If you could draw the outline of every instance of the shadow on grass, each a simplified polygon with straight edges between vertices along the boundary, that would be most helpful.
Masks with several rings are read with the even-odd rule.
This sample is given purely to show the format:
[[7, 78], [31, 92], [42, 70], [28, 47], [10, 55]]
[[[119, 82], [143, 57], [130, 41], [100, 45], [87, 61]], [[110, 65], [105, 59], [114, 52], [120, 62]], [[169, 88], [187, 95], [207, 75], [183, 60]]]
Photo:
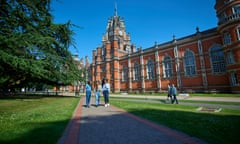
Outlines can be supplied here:
[[[7, 139], [1, 138], [0, 139], [0, 143], [3, 144], [43, 144], [52, 144], [57, 143], [58, 139], [60, 138], [64, 131], [66, 126], [67, 126], [68, 120], [64, 121], [61, 121], [45, 123], [26, 123], [21, 126], [22, 127], [29, 127], [30, 124], [34, 129], [28, 131], [24, 133], [24, 131], [22, 134], [18, 134], [18, 137], [6, 140]], [[20, 129], [17, 131], [21, 131]]]
[[[193, 137], [197, 137], [213, 144], [236, 143], [238, 142], [238, 134], [240, 127], [240, 116], [225, 115], [219, 115], [204, 113], [198, 113], [178, 111], [147, 109], [133, 109], [128, 112], [133, 114], [166, 126], [183, 132]], [[107, 116], [103, 115], [89, 115], [81, 117], [82, 123], [80, 129], [80, 139], [79, 143], [99, 143], [99, 140], [106, 143], [111, 142], [115, 144], [130, 143], [135, 143], [142, 144], [150, 142], [158, 143], [171, 141], [172, 142], [179, 140], [172, 136], [161, 134], [158, 130], [147, 127], [140, 121], [133, 119], [124, 113], [116, 114], [112, 114], [112, 110], [101, 106], [97, 108], [93, 107], [89, 108], [83, 108], [88, 110], [95, 109], [105, 109], [111, 114]], [[16, 138], [9, 140], [0, 140], [0, 144], [11, 144], [15, 143], [34, 144], [51, 144], [56, 143], [61, 136], [67, 125], [68, 121], [60, 121], [45, 123], [26, 123], [22, 125], [25, 126], [32, 125], [35, 129], [29, 131]]]
[[[158, 132], [158, 130], [147, 127], [140, 121], [135, 119], [129, 118], [129, 115], [123, 113], [115, 114], [111, 108], [106, 108], [103, 106], [100, 107], [82, 108], [91, 112], [91, 110], [99, 110], [99, 113], [83, 116], [81, 118], [82, 124], [81, 122], [79, 143], [101, 143], [112, 143], [116, 144], [129, 143], [136, 143], [140, 144], [151, 143], [169, 143], [176, 143], [174, 142], [180, 143], [176, 137], [168, 136]], [[220, 115], [209, 113], [198, 113], [181, 111], [171, 110], [160, 110], [148, 108], [131, 107], [129, 104], [129, 112], [144, 118], [177, 130], [184, 132], [191, 136], [200, 138], [210, 143], [222, 144], [227, 143], [239, 143], [238, 134], [240, 127], [240, 116], [228, 115]], [[30, 144], [49, 144], [56, 143], [61, 136], [67, 125], [68, 120], [64, 121], [60, 121], [40, 123], [24, 123], [23, 126], [31, 126], [35, 129], [23, 133], [19, 136], [10, 140], [4, 140], [0, 137], [0, 144], [7, 144], [19, 143]], [[107, 112], [108, 115], [101, 114], [102, 111]]]
[[[238, 134], [240, 127], [240, 118], [238, 110], [233, 110], [236, 114], [227, 114], [229, 110], [223, 110], [226, 112], [215, 113], [199, 112], [195, 111], [195, 107], [191, 107], [187, 106], [167, 104], [168, 105], [162, 105], [151, 103], [141, 103], [133, 102], [117, 101], [113, 100], [112, 103], [124, 109], [126, 109], [131, 113], [152, 121], [156, 122], [156, 123], [165, 125], [169, 127], [186, 133], [192, 136], [198, 137], [207, 141], [210, 143], [222, 144], [227, 143], [238, 143]], [[170, 103], [166, 100], [160, 100], [159, 103]], [[186, 111], [187, 110], [192, 110], [196, 112]]]
[[239, 142], [239, 138], [240, 120], [240, 116], [228, 115], [218, 115], [211, 113], [199, 113], [169, 110], [143, 109], [139, 110], [133, 109], [135, 110], [129, 110], [130, 114], [131, 113], [155, 122], [183, 132], [195, 137], [197, 137], [206, 141], [214, 144], [237, 143]]
[[146, 121], [150, 123], [145, 123], [143, 119], [136, 117], [128, 113], [122, 112], [115, 112], [120, 110], [113, 107], [104, 108], [104, 106], [100, 106], [97, 108], [94, 107], [86, 108], [83, 105], [83, 113], [86, 113], [81, 118], [81, 122], [79, 139], [79, 143], [87, 143], [96, 144], [100, 143], [115, 144], [150, 144], [157, 143], [155, 144], [164, 143], [172, 143], [181, 144], [189, 142], [205, 143], [197, 138], [190, 137], [187, 135], [168, 128], [164, 126], [157, 125], [148, 121]]

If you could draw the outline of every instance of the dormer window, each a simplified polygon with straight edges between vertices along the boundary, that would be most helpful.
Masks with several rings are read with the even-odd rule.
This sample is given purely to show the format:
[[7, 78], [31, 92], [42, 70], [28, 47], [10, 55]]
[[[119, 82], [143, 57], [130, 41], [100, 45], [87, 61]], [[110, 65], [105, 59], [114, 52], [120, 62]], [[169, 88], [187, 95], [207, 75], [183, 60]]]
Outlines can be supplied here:
[[121, 30], [119, 30], [119, 35], [122, 36], [122, 34], [123, 34]]
[[109, 34], [111, 37], [113, 35], [113, 31], [110, 31]]
[[219, 22], [224, 22], [227, 16], [225, 12], [223, 12], [223, 13], [219, 15]]
[[126, 51], [129, 52], [130, 52], [130, 46], [128, 45], [126, 45]]

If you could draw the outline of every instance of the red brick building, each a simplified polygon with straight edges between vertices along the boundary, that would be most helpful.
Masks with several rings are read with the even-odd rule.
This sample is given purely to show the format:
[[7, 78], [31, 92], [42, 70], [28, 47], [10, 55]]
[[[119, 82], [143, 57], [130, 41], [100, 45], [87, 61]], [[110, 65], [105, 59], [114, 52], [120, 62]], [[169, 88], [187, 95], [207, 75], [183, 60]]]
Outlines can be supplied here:
[[90, 72], [89, 76], [94, 85], [97, 81], [107, 78], [110, 80], [111, 88], [112, 92], [145, 92], [149, 91], [159, 92], [167, 90], [167, 83], [174, 83], [181, 92], [209, 92], [213, 91], [222, 92], [229, 92], [240, 93], [240, 0], [216, 0], [215, 8], [217, 13], [218, 23], [217, 27], [203, 31], [199, 31], [196, 27], [196, 33], [180, 38], [174, 38], [168, 42], [160, 44], [155, 44], [155, 46], [148, 48], [137, 48], [131, 44], [130, 36], [126, 31], [124, 19], [117, 15], [116, 9], [113, 17], [108, 20], [106, 33], [102, 36], [102, 45], [92, 52], [92, 63], [89, 70]]

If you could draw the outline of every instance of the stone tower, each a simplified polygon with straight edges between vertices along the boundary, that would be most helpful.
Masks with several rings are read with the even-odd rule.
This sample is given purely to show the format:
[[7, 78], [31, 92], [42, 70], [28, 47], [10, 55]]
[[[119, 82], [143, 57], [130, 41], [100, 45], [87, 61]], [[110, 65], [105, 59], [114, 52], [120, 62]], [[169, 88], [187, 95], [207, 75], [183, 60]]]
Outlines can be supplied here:
[[102, 39], [102, 46], [97, 47], [97, 50], [93, 50], [92, 69], [93, 77], [92, 75], [92, 80], [95, 84], [97, 82], [95, 81], [100, 81], [104, 78], [106, 78], [109, 80], [111, 87], [111, 91], [115, 92], [119, 92], [120, 90], [120, 78], [119, 57], [130, 54], [134, 52], [135, 52], [135, 46], [131, 44], [130, 38], [130, 34], [126, 32], [126, 29], [124, 19], [118, 15], [117, 11], [117, 7], [115, 6], [114, 14], [115, 15], [108, 19], [105, 34], [103, 34]]
[[218, 21], [218, 31], [220, 34], [222, 38], [222, 44], [225, 57], [226, 65], [227, 72], [229, 76], [230, 85], [231, 87], [231, 91], [240, 91], [239, 85], [240, 77], [240, 70], [239, 66], [240, 60], [240, 0], [216, 0], [216, 4], [215, 7], [217, 15]]

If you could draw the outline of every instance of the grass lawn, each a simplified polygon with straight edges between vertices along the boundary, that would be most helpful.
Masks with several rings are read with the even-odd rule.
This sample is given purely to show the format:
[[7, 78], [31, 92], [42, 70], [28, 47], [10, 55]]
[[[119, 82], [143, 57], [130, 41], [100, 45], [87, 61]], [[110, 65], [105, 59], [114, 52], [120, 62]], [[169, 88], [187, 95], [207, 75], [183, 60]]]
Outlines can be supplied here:
[[[238, 105], [239, 107], [240, 103], [240, 102], [231, 102], [215, 101], [204, 101], [196, 100], [198, 101], [194, 100], [186, 100], [182, 99], [184, 100], [179, 100], [182, 104], [182, 102], [189, 103], [194, 103], [199, 104], [197, 103], [212, 104], [227, 105]], [[142, 98], [126, 97], [111, 97], [111, 101], [112, 99], [114, 100], [118, 100], [129, 101], [134, 100], [132, 101], [137, 100], [146, 100], [146, 99], [147, 98]], [[159, 102], [159, 103], [166, 104], [166, 99], [154, 99], [148, 98], [147, 100]], [[169, 100], [168, 103], [170, 103]]]
[[56, 143], [61, 136], [67, 125], [72, 115], [75, 108], [79, 101], [79, 98], [67, 97], [43, 97], [36, 96], [32, 97], [25, 97], [3, 98], [0, 99], [0, 143], [3, 144], [11, 143], [11, 144], [15, 143], [34, 144], [51, 144]]
[[203, 96], [212, 97], [240, 97], [240, 94], [226, 93], [211, 93], [207, 94], [199, 93], [190, 93], [190, 96], [198, 96], [205, 97]]
[[[194, 97], [194, 96], [209, 97], [240, 97], [240, 94], [226, 93], [189, 93], [189, 95]], [[132, 95], [143, 96], [165, 96], [166, 98], [167, 94], [168, 93], [128, 93], [128, 95]], [[112, 93], [115, 94], [121, 94], [119, 93]]]
[[240, 110], [224, 109], [220, 112], [216, 113], [204, 112], [199, 112], [195, 110], [199, 107], [191, 106], [178, 105], [164, 104], [145, 103], [131, 102], [111, 99], [111, 103], [116, 106], [120, 108], [124, 109], [131, 113], [150, 120], [160, 124], [165, 125], [169, 127], [186, 133], [192, 136], [197, 137], [206, 141], [213, 144], [230, 144], [239, 143], [240, 118]]

